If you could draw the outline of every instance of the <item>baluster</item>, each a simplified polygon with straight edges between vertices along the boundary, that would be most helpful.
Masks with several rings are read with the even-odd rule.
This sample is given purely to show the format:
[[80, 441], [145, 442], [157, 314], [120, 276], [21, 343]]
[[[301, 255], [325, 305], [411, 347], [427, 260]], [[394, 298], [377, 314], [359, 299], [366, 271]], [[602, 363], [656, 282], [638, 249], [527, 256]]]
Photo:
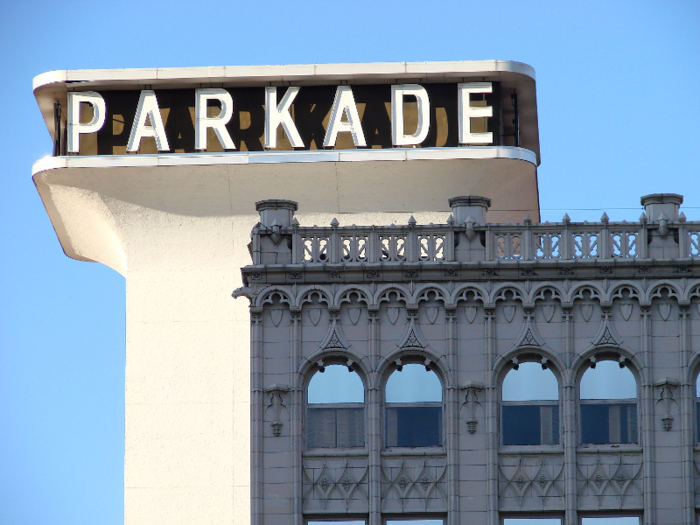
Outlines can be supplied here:
[[455, 259], [454, 233], [455, 233], [453, 228], [447, 229], [444, 239], [444, 245], [443, 250], [444, 256], [444, 260], [448, 262], [453, 262]]
[[494, 260], [495, 242], [495, 237], [494, 239], [495, 234], [487, 223], [485, 233], [486, 246], [485, 255], [485, 260], [490, 261]]
[[292, 263], [296, 264], [303, 262], [303, 249], [302, 240], [301, 236], [296, 229], [295, 229], [292, 235]]
[[569, 227], [570, 219], [568, 215], [569, 214], [565, 214], [562, 220], [564, 224], [561, 236], [560, 257], [565, 260], [569, 260], [573, 258], [573, 246], [574, 244], [573, 235]]
[[609, 218], [604, 211], [602, 218], [601, 216], [601, 221], [603, 225], [600, 231], [600, 234], [598, 242], [599, 244], [599, 258], [603, 259], [607, 259], [611, 258], [611, 245], [612, 241], [608, 227]]
[[686, 220], [685, 216], [682, 212], [678, 219], [679, 225], [678, 237], [679, 249], [679, 258], [685, 258], [689, 257], [689, 251], [688, 247], [689, 241], [689, 235], [685, 224]]
[[533, 233], [531, 229], [532, 221], [528, 213], [524, 220], [525, 230], [522, 234], [520, 241], [521, 241], [521, 255], [523, 260], [533, 260], [535, 251], [534, 246], [533, 247], [534, 242]]
[[379, 238], [379, 234], [373, 229], [368, 236], [368, 262], [375, 263], [379, 261], [379, 255], [381, 252], [381, 250]]
[[340, 253], [341, 249], [340, 237], [336, 226], [333, 226], [333, 230], [330, 236], [328, 249], [330, 253], [327, 254], [327, 261], [334, 263], [339, 263], [341, 259]]
[[415, 262], [419, 260], [419, 254], [418, 237], [417, 233], [414, 228], [411, 228], [408, 233], [406, 237], [406, 241], [405, 252], [407, 262]]

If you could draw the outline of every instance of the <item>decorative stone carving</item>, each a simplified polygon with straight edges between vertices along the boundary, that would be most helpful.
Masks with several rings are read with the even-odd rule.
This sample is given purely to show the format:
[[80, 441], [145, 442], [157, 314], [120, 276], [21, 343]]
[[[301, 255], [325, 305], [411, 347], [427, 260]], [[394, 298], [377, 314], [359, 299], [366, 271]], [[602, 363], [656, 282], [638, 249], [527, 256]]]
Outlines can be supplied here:
[[328, 332], [320, 345], [321, 350], [344, 350], [350, 348], [351, 346], [344, 334], [340, 325], [337, 321], [337, 315], [335, 316], [331, 316], [331, 321]]
[[303, 504], [304, 512], [334, 513], [363, 512], [368, 512], [368, 473], [367, 458], [304, 458], [303, 465]]
[[592, 341], [592, 344], [596, 346], [614, 346], [619, 347], [623, 342], [615, 330], [609, 315], [605, 313], [605, 315], [598, 332]]
[[656, 406], [661, 405], [662, 427], [665, 431], [670, 431], [674, 420], [672, 410], [677, 404], [676, 400], [674, 398], [673, 391], [678, 388], [679, 384], [677, 380], [664, 377], [654, 383], [654, 386], [657, 390], [657, 397]]
[[446, 460], [444, 456], [437, 457], [395, 458], [383, 458], [381, 468], [382, 512], [443, 512], [447, 510], [447, 490], [446, 483], [447, 471]]
[[280, 309], [271, 309], [270, 312], [270, 318], [274, 326], [279, 326], [280, 322], [281, 322], [282, 316], [283, 311]]
[[464, 402], [460, 405], [460, 410], [466, 406], [468, 411], [467, 428], [469, 433], [472, 434], [476, 433], [477, 426], [478, 422], [477, 417], [477, 408], [482, 408], [479, 397], [484, 389], [484, 385], [480, 383], [471, 381], [467, 381], [460, 386], [460, 388], [464, 393]]
[[577, 486], [579, 505], [581, 509], [593, 510], [634, 509], [643, 508], [642, 453], [599, 453], [597, 454], [582, 454], [578, 456], [577, 467]]
[[425, 349], [428, 345], [420, 330], [419, 326], [412, 317], [408, 324], [407, 329], [397, 346], [402, 349]]
[[283, 424], [281, 415], [283, 408], [287, 413], [288, 411], [287, 407], [284, 402], [284, 398], [288, 393], [290, 389], [287, 385], [275, 384], [268, 386], [265, 390], [265, 394], [269, 400], [265, 412], [272, 410], [273, 418], [271, 424], [273, 436], [277, 437], [281, 436]]
[[528, 510], [533, 511], [556, 510], [564, 509], [564, 460], [563, 455], [551, 455], [500, 455], [499, 460], [499, 510], [504, 511], [517, 511]]

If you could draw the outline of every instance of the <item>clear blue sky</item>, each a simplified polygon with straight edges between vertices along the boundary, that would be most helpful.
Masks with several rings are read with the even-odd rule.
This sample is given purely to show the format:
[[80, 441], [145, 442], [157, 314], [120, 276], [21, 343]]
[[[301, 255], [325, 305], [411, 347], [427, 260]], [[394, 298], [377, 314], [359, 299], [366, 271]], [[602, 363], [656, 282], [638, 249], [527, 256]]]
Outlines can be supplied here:
[[0, 146], [2, 154], [0, 217], [2, 299], [0, 307], [0, 524], [113, 525], [123, 522], [123, 452], [125, 283], [122, 277], [106, 267], [72, 260], [63, 255], [31, 180], [31, 163], [51, 152], [51, 141], [32, 95], [32, 77], [43, 72], [58, 69], [396, 61], [506, 59], [527, 62], [537, 70], [542, 165], [539, 170], [540, 198], [544, 219], [558, 220], [567, 209], [573, 220], [597, 219], [606, 208], [612, 220], [634, 220], [640, 215], [639, 196], [653, 192], [676, 192], [685, 194], [688, 219], [700, 219], [699, 153], [700, 3], [696, 1], [546, 1], [343, 2], [273, 2], [87, 1], [39, 2], [0, 2], [0, 68], [2, 79], [0, 114]]

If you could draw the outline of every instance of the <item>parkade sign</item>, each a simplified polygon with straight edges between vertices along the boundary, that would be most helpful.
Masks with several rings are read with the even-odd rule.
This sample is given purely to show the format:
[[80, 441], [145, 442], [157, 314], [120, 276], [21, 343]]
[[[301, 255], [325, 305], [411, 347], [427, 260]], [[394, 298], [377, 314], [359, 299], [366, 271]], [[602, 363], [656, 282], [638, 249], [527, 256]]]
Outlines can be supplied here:
[[[415, 147], [446, 147], [500, 145], [504, 143], [500, 82], [456, 82], [449, 83], [250, 87], [183, 89], [112, 89], [68, 92], [64, 151], [69, 154], [97, 155], [239, 151]], [[517, 135], [517, 95], [512, 93], [514, 122]]]

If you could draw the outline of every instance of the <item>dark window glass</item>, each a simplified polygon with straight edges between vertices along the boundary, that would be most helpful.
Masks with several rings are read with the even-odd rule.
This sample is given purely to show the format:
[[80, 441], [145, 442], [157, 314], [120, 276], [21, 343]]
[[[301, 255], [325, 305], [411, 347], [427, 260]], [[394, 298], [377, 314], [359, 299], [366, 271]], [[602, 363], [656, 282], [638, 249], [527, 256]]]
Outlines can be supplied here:
[[582, 400], [581, 407], [582, 440], [583, 444], [598, 444], [637, 443], [637, 408], [636, 403], [588, 403]]
[[506, 405], [502, 406], [503, 445], [532, 445], [559, 444], [559, 405], [521, 404], [522, 405]]
[[310, 405], [307, 411], [307, 448], [349, 448], [364, 447], [364, 409], [360, 407], [331, 407], [325, 406], [321, 408]]
[[421, 447], [440, 446], [442, 442], [441, 434], [442, 422], [442, 406], [406, 406], [402, 407], [390, 406], [386, 408], [386, 447]]

